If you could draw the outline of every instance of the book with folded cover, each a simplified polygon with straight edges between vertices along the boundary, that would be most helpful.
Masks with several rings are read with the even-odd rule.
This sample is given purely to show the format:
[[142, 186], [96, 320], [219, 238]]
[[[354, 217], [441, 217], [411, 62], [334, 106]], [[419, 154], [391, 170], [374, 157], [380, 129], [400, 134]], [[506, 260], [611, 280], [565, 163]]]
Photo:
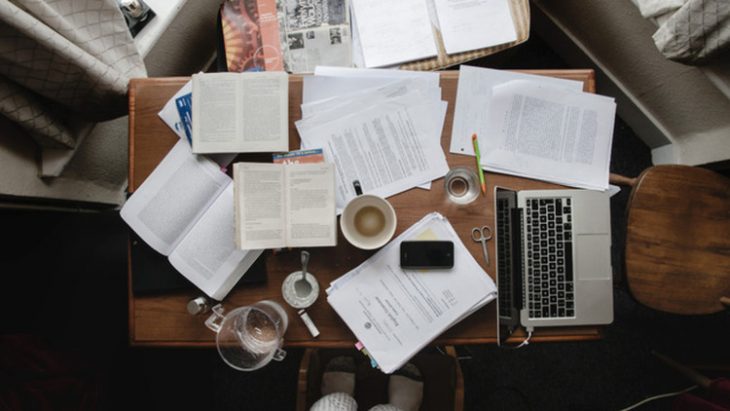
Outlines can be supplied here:
[[335, 246], [337, 238], [335, 207], [335, 188], [334, 165], [330, 163], [292, 164], [236, 163], [233, 170], [234, 178], [235, 237], [237, 246], [244, 249], [260, 248]]
[[172, 266], [214, 300], [222, 300], [260, 255], [262, 250], [241, 250], [236, 247], [234, 239], [233, 187], [231, 179], [212, 161], [202, 156], [194, 156], [185, 142], [180, 140], [139, 188], [132, 195], [121, 210], [121, 216], [136, 233], [157, 252], [167, 256]]
[[273, 152], [288, 151], [288, 75], [283, 72], [259, 72], [257, 73], [202, 73], [193, 75], [192, 82], [192, 151], [197, 154], [214, 153]]
[[[496, 298], [496, 285], [466, 248], [446, 218], [435, 212], [427, 215], [362, 264], [331, 283], [327, 291], [329, 303], [364, 346], [383, 372], [390, 373], [398, 369], [430, 342], [452, 326]], [[454, 265], [452, 269], [421, 270], [405, 270], [400, 267], [400, 243], [406, 240], [446, 240], [454, 242]]]

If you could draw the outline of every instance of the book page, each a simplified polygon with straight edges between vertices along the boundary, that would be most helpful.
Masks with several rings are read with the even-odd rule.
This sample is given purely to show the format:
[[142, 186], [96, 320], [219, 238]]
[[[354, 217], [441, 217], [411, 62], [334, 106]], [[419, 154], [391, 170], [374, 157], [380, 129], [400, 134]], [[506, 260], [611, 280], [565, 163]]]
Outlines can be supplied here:
[[193, 134], [192, 151], [196, 153], [229, 152], [228, 148], [233, 146], [238, 138], [241, 129], [239, 111], [236, 106], [237, 102], [238, 74], [234, 73], [201, 73], [192, 75], [192, 106], [193, 115], [192, 123]]
[[366, 67], [380, 67], [437, 56], [436, 44], [425, 0], [352, 0], [352, 7], [355, 17], [360, 44]]
[[319, 164], [285, 164], [287, 229], [287, 247], [336, 246], [337, 232], [335, 208], [335, 188], [334, 165], [330, 163], [323, 163]]
[[170, 255], [169, 259], [172, 265], [189, 280], [213, 299], [222, 300], [260, 255], [263, 250], [240, 250], [235, 245], [234, 213], [233, 202], [233, 185], [229, 184], [180, 242]]
[[254, 163], [234, 163], [234, 182], [236, 239], [239, 249], [260, 249], [286, 247], [285, 229], [286, 225], [285, 208], [285, 187], [284, 166], [280, 164]]
[[202, 73], [193, 76], [193, 115], [192, 122], [193, 153], [229, 153], [283, 151], [288, 151], [288, 75], [283, 72], [261, 72], [259, 73]]
[[491, 128], [482, 150], [481, 165], [487, 170], [516, 175], [582, 188], [608, 190], [609, 167], [616, 106], [612, 98], [588, 93], [576, 92], [524, 80], [516, 80], [494, 87], [489, 115]]
[[240, 78], [240, 92], [238, 97], [241, 109], [238, 116], [242, 118], [242, 140], [238, 146], [238, 152], [279, 152], [288, 151], [289, 144], [288, 131], [288, 75], [284, 72], [268, 72], [266, 73], [241, 73]]
[[433, 0], [435, 7], [444, 44], [447, 54], [454, 54], [488, 47], [515, 41], [517, 37], [509, 6], [508, 0]]
[[196, 156], [191, 153], [186, 141], [180, 140], [139, 188], [132, 195], [121, 210], [121, 216], [140, 237], [158, 252], [168, 255], [186, 232], [193, 226], [200, 216], [230, 182], [230, 178], [220, 170], [214, 162], [202, 156]]

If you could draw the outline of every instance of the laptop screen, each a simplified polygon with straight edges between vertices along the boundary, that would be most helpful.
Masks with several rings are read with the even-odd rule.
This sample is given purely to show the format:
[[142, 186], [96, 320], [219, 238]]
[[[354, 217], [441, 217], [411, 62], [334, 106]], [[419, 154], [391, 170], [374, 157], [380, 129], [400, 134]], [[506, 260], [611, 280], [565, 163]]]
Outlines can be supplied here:
[[520, 324], [519, 311], [522, 305], [522, 278], [520, 274], [521, 248], [520, 211], [517, 207], [517, 193], [511, 190], [495, 187], [495, 223], [497, 268], [498, 306], [497, 312], [498, 320], [498, 344], [503, 345]]

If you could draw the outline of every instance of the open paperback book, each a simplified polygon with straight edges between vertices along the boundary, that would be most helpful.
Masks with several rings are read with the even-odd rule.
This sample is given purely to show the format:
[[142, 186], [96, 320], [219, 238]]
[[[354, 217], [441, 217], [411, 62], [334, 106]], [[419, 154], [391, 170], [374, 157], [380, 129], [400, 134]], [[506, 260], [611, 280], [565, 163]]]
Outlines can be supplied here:
[[184, 276], [213, 299], [222, 300], [260, 255], [263, 250], [240, 250], [235, 247], [234, 236], [233, 184], [230, 178], [212, 161], [202, 156], [194, 156], [185, 141], [180, 140], [139, 188], [133, 194], [121, 210], [121, 216], [137, 234], [155, 250], [167, 256], [172, 265]]
[[288, 75], [284, 72], [260, 72], [256, 73], [200, 73], [192, 76], [192, 151], [197, 154], [214, 153], [234, 153], [257, 152], [288, 151]]
[[235, 163], [234, 168], [235, 230], [236, 244], [242, 248], [266, 248], [336, 246], [337, 237], [335, 206], [335, 188], [334, 165], [330, 163], [295, 163], [291, 164]]
[[[452, 326], [496, 298], [497, 289], [493, 281], [477, 262], [463, 244], [446, 218], [435, 212], [427, 215], [362, 264], [333, 282], [327, 290], [328, 301], [364, 346], [383, 372], [391, 373], [402, 366], [426, 345]], [[400, 243], [406, 240], [449, 240], [454, 242], [454, 265], [453, 269], [425, 270], [407, 270], [400, 268]]]

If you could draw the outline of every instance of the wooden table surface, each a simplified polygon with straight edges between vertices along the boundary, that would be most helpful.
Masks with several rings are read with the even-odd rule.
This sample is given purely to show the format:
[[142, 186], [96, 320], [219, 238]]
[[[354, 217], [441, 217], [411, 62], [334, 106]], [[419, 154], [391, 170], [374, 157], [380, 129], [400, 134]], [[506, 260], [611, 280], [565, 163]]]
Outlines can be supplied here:
[[[287, 309], [290, 319], [284, 342], [287, 346], [352, 347], [356, 338], [326, 301], [324, 290], [330, 282], [361, 263], [374, 253], [355, 249], [339, 233], [338, 247], [309, 248], [311, 255], [309, 268], [317, 277], [321, 287], [320, 297], [308, 312], [322, 333], [316, 340], [312, 338], [293, 309], [284, 304], [280, 289], [283, 279], [291, 272], [299, 269], [299, 248], [277, 253], [266, 251], [261, 258], [266, 258], [267, 283], [257, 285], [240, 285], [234, 288], [223, 303], [229, 309], [265, 299], [277, 300]], [[494, 241], [489, 241], [490, 265], [485, 267], [480, 244], [470, 240], [471, 228], [478, 225], [494, 225], [493, 192], [495, 185], [517, 189], [560, 188], [556, 185], [505, 175], [485, 173], [488, 193], [469, 205], [455, 205], [446, 199], [442, 179], [435, 180], [430, 191], [415, 188], [389, 198], [397, 213], [398, 221], [396, 236], [431, 211], [438, 211], [449, 219], [459, 237], [476, 259], [493, 278], [495, 272]], [[129, 88], [130, 121], [129, 174], [129, 188], [131, 192], [140, 186], [179, 138], [156, 115], [170, 98], [189, 78], [151, 78], [131, 80]], [[186, 302], [202, 293], [196, 289], [153, 296], [134, 296], [129, 272], [129, 324], [131, 344], [139, 346], [214, 346], [214, 334], [203, 325], [205, 317], [189, 315], [186, 310]], [[475, 344], [496, 342], [496, 304], [491, 303], [441, 335], [433, 344]], [[450, 154], [449, 147], [458, 78], [458, 71], [441, 72], [442, 98], [450, 103], [441, 139], [449, 166], [475, 167], [474, 157]], [[532, 341], [568, 341], [598, 339], [601, 335], [599, 327], [557, 327], [537, 329]], [[299, 137], [293, 122], [301, 117], [302, 77], [291, 75], [290, 80], [289, 117], [290, 123], [290, 150], [299, 148]], [[593, 70], [552, 70], [527, 72], [584, 81], [584, 91], [595, 92], [595, 83]], [[241, 155], [238, 160], [270, 161], [270, 156]], [[513, 339], [518, 342], [522, 337], [518, 334]]]

